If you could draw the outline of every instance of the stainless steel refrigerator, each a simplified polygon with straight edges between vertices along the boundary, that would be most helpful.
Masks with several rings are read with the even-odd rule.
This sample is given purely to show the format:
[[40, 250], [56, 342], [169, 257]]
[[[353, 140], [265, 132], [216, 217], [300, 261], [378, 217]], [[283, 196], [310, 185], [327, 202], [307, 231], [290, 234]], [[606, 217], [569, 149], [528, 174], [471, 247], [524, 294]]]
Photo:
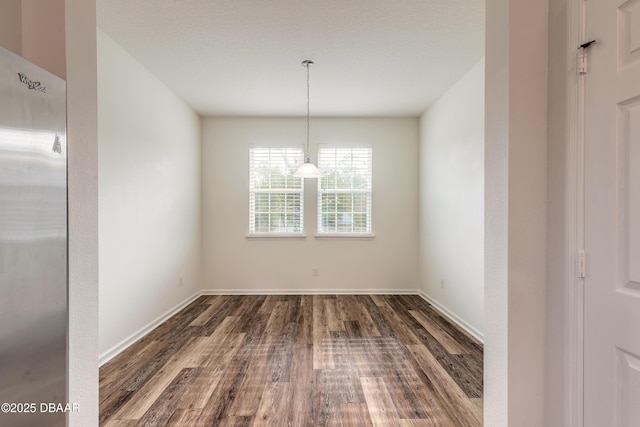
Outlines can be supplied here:
[[56, 412], [49, 404], [66, 404], [67, 351], [67, 228], [66, 103], [64, 81], [5, 49], [0, 48], [0, 405], [0, 426], [65, 426], [66, 412]]

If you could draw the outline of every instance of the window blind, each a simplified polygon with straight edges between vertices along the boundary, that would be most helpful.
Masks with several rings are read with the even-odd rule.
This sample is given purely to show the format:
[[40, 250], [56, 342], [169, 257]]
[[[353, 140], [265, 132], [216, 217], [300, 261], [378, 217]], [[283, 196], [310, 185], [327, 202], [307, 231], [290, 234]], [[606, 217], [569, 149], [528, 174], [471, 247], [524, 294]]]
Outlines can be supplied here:
[[292, 175], [303, 161], [303, 148], [287, 147], [283, 148], [265, 147], [250, 147], [250, 203], [249, 234], [274, 234], [303, 233], [303, 180]]
[[318, 234], [371, 234], [371, 200], [372, 178], [372, 147], [356, 147], [352, 148], [338, 147], [320, 147], [318, 155], [318, 166], [323, 175], [318, 181], [318, 205], [319, 209], [318, 222]]

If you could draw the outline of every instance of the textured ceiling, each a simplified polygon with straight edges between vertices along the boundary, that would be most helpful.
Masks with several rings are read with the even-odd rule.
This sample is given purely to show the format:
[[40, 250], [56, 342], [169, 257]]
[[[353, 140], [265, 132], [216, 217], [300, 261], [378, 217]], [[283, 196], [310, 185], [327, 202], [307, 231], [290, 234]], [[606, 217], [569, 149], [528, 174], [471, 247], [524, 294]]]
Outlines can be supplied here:
[[240, 115], [293, 116], [306, 114], [306, 70], [300, 63], [305, 59], [316, 61], [311, 70], [311, 113], [315, 116], [418, 116], [484, 55], [484, 0], [98, 0], [98, 26], [198, 112], [203, 115]]

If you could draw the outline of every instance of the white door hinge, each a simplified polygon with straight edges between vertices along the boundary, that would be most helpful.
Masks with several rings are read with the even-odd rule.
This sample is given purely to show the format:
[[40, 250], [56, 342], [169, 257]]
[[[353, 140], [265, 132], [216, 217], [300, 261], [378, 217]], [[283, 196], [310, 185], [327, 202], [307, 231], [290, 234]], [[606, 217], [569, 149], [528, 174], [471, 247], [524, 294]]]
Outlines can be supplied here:
[[587, 74], [588, 70], [588, 50], [592, 45], [596, 43], [596, 40], [592, 40], [582, 44], [578, 48], [579, 50], [577, 68], [579, 74], [582, 75]]
[[587, 74], [588, 69], [587, 54], [584, 50], [578, 54], [578, 58], [577, 69], [579, 74], [582, 75]]
[[581, 250], [577, 252], [577, 274], [578, 278], [585, 278], [586, 276], [586, 256], [584, 251]]

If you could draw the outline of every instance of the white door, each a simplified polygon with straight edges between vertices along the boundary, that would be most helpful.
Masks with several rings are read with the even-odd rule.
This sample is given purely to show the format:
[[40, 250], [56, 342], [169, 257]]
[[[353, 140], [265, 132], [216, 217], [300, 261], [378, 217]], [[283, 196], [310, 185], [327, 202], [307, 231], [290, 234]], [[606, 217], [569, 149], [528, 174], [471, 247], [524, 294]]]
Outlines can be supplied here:
[[640, 427], [640, 0], [587, 0], [587, 37], [598, 41], [589, 49], [589, 71], [586, 77], [585, 167], [585, 247], [587, 263], [585, 294], [584, 425], [588, 427]]

